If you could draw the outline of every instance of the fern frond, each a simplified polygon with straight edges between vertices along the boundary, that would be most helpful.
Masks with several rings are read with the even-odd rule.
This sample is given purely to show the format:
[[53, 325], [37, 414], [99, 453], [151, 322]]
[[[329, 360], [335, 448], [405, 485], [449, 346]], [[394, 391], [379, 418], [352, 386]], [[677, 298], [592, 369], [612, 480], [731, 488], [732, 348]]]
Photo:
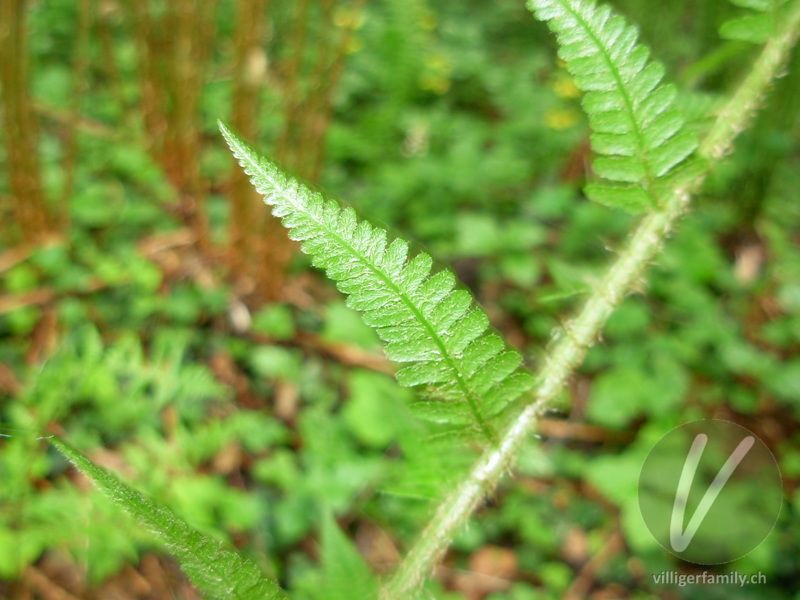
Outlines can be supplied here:
[[313, 265], [325, 269], [327, 274], [347, 296], [347, 305], [361, 312], [364, 322], [374, 328], [386, 344], [385, 351], [389, 359], [406, 365], [395, 374], [399, 384], [420, 390], [421, 400], [412, 407], [423, 416], [436, 421], [473, 429], [487, 442], [496, 440], [496, 421], [506, 406], [532, 386], [532, 375], [520, 366], [522, 358], [519, 352], [507, 348], [501, 338], [490, 330], [488, 317], [466, 290], [456, 288], [456, 277], [447, 269], [432, 275], [433, 260], [423, 252], [409, 259], [409, 244], [401, 239], [388, 240], [386, 231], [358, 219], [352, 208], [343, 208], [282, 173], [276, 166], [260, 157], [221, 122], [220, 128], [232, 151], [276, 217], [280, 218], [293, 240], [302, 242], [302, 250], [313, 257]]
[[742, 8], [750, 9], [752, 13], [723, 23], [719, 31], [720, 35], [726, 39], [746, 41], [758, 44], [766, 42], [777, 30], [777, 25], [782, 17], [783, 9], [786, 4], [786, 0], [729, 0], [733, 4]]
[[674, 105], [676, 90], [673, 85], [663, 83], [664, 68], [660, 63], [649, 60], [649, 49], [637, 43], [638, 31], [606, 6], [598, 6], [593, 0], [529, 0], [527, 7], [557, 35], [560, 57], [564, 60], [578, 87], [584, 92], [583, 105], [593, 131], [591, 141], [594, 151], [600, 155], [594, 162], [594, 172], [612, 183], [587, 186], [586, 193], [593, 201], [637, 212], [662, 205], [658, 182], [695, 150], [697, 143], [695, 136], [684, 128], [684, 118]]

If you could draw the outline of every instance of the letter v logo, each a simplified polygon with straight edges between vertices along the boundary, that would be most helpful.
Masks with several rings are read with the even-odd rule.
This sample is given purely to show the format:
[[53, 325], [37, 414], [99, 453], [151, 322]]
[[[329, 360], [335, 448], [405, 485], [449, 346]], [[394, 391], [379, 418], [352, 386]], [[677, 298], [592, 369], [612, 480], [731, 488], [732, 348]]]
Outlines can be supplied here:
[[735, 470], [755, 443], [755, 439], [752, 435], [744, 438], [728, 458], [704, 494], [685, 530], [682, 529], [689, 496], [695, 474], [708, 440], [708, 435], [701, 433], [695, 437], [683, 466], [676, 492], [670, 523], [669, 535], [671, 548], [677, 552], [683, 552], [688, 547], [721, 491]]
[[642, 519], [653, 536], [664, 549], [683, 560], [704, 565], [717, 565], [731, 562], [747, 554], [767, 538], [778, 518], [784, 494], [778, 465], [768, 446], [753, 432], [732, 422], [720, 420], [698, 420], [678, 426], [661, 437], [652, 447], [642, 465], [639, 478], [638, 497]]

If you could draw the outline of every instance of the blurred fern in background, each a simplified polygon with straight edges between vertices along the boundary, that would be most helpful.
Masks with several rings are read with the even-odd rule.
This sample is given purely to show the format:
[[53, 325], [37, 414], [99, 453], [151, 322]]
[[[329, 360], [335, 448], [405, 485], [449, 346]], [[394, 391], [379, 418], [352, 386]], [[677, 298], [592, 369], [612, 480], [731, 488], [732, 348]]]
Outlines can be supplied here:
[[[382, 0], [53, 1], [0, 2], [0, 364], [0, 432], [0, 565], [0, 597], [198, 597], [160, 545], [89, 488], [40, 435], [56, 434], [211, 538], [235, 546], [299, 598], [348, 597], [350, 581], [364, 581], [363, 592], [375, 590], [367, 571], [386, 575], [474, 456], [477, 444], [452, 457], [450, 435], [435, 421], [416, 420], [410, 391], [394, 385], [380, 340], [287, 238], [220, 142], [215, 123], [219, 117], [293, 174], [348, 202], [378, 228], [409, 241], [406, 270], [434, 255], [468, 288], [444, 293], [464, 310], [460, 324], [495, 345], [491, 326], [535, 368], [543, 364], [550, 335], [590, 293], [637, 217], [583, 199], [582, 188], [602, 176], [634, 198], [631, 209], [660, 206], [657, 181], [681, 174], [670, 164], [687, 155], [786, 14], [794, 2], [610, 2], [640, 30], [619, 29], [631, 44], [648, 44], [625, 74], [634, 85], [650, 72], [658, 94], [642, 94], [623, 128], [598, 101], [603, 89], [586, 96], [590, 117], [581, 112], [582, 77], [614, 43], [607, 41], [558, 58], [557, 41], [519, 0], [444, 2]], [[763, 437], [781, 463], [788, 502], [772, 537], [733, 568], [766, 573], [768, 585], [747, 589], [754, 597], [789, 598], [800, 568], [797, 521], [800, 307], [798, 123], [800, 72], [796, 49], [756, 118], [725, 162], [719, 164], [652, 270], [646, 295], [626, 298], [562, 396], [562, 407], [544, 416], [539, 439], [523, 445], [515, 481], [501, 485], [469, 528], [459, 533], [427, 592], [433, 597], [515, 598], [615, 596], [724, 597], [730, 590], [656, 587], [646, 574], [677, 567], [636, 519], [635, 488], [641, 462], [654, 441], [682, 421], [711, 417], [736, 421]], [[656, 157], [671, 144], [681, 145], [648, 175], [628, 151], [641, 144]], [[637, 139], [630, 127], [648, 128], [654, 102], [666, 127]], [[550, 24], [568, 37], [566, 17], [540, 3]], [[395, 257], [405, 265], [405, 245], [394, 242]]]

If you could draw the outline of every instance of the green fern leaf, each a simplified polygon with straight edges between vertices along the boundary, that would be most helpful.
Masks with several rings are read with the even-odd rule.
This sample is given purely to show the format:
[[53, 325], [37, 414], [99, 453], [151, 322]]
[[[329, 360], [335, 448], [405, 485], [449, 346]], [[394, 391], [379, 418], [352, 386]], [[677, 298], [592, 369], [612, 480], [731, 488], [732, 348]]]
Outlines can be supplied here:
[[339, 527], [330, 511], [325, 507], [321, 530], [321, 559], [323, 570], [323, 578], [320, 586], [312, 592], [314, 598], [321, 600], [374, 600], [377, 596], [377, 583], [372, 572], [352, 542]]
[[170, 550], [179, 560], [183, 570], [196, 587], [209, 599], [226, 600], [289, 600], [276, 581], [266, 577], [252, 560], [237, 552], [234, 548], [195, 530], [166, 507], [156, 503], [93, 462], [70, 445], [57, 437], [51, 437], [51, 443], [79, 470], [87, 476], [104, 495], [119, 505], [140, 523], [162, 538]]
[[588, 0], [529, 0], [528, 8], [556, 34], [560, 46], [559, 56], [564, 60], [578, 87], [585, 92], [583, 104], [592, 128], [592, 147], [599, 156], [594, 163], [594, 172], [610, 182], [586, 186], [587, 197], [597, 202], [637, 213], [661, 205], [657, 183], [697, 148], [697, 138], [685, 128], [685, 118], [674, 106], [675, 86], [663, 83], [664, 69], [660, 63], [649, 60], [649, 49], [637, 43], [638, 31], [609, 8]]
[[726, 39], [745, 41], [758, 44], [766, 42], [777, 30], [777, 26], [782, 16], [782, 10], [787, 0], [730, 0], [732, 4], [743, 8], [750, 9], [758, 14], [750, 14], [727, 21], [719, 28], [720, 36]]
[[407, 242], [397, 239], [390, 242], [385, 231], [357, 218], [352, 208], [341, 208], [335, 201], [325, 200], [260, 157], [221, 122], [220, 128], [234, 154], [276, 216], [282, 219], [292, 239], [302, 242], [302, 250], [312, 256], [314, 265], [325, 269], [327, 274], [347, 296], [347, 305], [362, 312], [363, 320], [377, 331], [386, 344], [387, 358], [404, 365], [395, 375], [401, 385], [419, 388], [421, 399], [414, 407], [419, 414], [435, 421], [474, 430], [485, 442], [496, 440], [497, 420], [509, 404], [532, 386], [533, 378], [521, 365], [521, 353], [510, 349], [489, 329], [489, 319], [467, 291], [456, 288], [456, 277], [447, 269], [431, 275], [433, 260], [422, 252], [409, 260]]

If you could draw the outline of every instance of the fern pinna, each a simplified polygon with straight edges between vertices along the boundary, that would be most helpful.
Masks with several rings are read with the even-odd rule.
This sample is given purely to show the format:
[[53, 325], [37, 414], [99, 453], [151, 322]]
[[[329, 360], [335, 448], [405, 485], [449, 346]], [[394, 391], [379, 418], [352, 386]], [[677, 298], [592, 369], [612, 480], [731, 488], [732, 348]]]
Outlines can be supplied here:
[[509, 349], [500, 337], [491, 331], [486, 313], [476, 305], [469, 291], [455, 288], [457, 279], [449, 269], [432, 274], [433, 261], [428, 254], [420, 253], [409, 260], [409, 244], [398, 238], [388, 244], [386, 231], [358, 219], [353, 208], [342, 208], [334, 201], [324, 199], [259, 156], [221, 122], [220, 127], [233, 153], [273, 212], [289, 230], [290, 238], [302, 242], [302, 250], [312, 256], [314, 265], [325, 269], [327, 274], [347, 296], [347, 305], [362, 312], [363, 319], [387, 344], [385, 348], [387, 357], [394, 361], [407, 364], [395, 374], [400, 385], [419, 388], [421, 398], [413, 406], [416, 412], [434, 421], [473, 429], [484, 442], [495, 442], [497, 438], [497, 420], [505, 407], [532, 386], [532, 375], [520, 366], [522, 358], [519, 352]]
[[787, 10], [791, 10], [791, 5], [785, 0], [730, 0], [732, 4], [745, 9], [750, 9], [750, 12], [742, 16], [723, 23], [720, 29], [720, 34], [723, 38], [750, 42], [758, 44], [766, 42], [769, 38], [777, 33], [778, 26], [787, 16]]
[[594, 172], [612, 183], [588, 185], [585, 192], [594, 201], [636, 212], [659, 207], [662, 203], [658, 183], [679, 163], [692, 153], [698, 145], [695, 136], [684, 128], [684, 116], [673, 106], [676, 90], [673, 85], [662, 83], [664, 68], [659, 62], [648, 61], [649, 49], [636, 43], [638, 35], [636, 28], [627, 24], [622, 17], [614, 15], [609, 7], [591, 2], [572, 0], [529, 0], [528, 7], [556, 34], [559, 44], [559, 56], [564, 60], [578, 87], [585, 92], [583, 107], [589, 118], [593, 133], [591, 139], [592, 148], [600, 155], [593, 163]]

